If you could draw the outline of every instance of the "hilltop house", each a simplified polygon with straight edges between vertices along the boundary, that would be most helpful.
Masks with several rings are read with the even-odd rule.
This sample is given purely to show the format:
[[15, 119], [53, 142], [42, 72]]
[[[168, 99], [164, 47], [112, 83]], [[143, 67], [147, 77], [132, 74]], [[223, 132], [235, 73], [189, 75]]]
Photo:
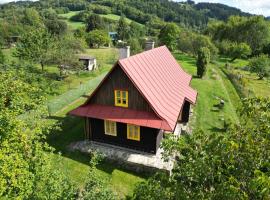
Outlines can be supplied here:
[[166, 47], [162, 47], [151, 49], [139, 54], [118, 60], [118, 61], [85, 103], [69, 113], [73, 115], [83, 117], [85, 121], [85, 134], [86, 138], [93, 141], [115, 145], [155, 154], [163, 137], [164, 132], [173, 132], [178, 122], [187, 122], [189, 119], [190, 105], [195, 104], [197, 96], [197, 92], [190, 87], [190, 82], [192, 77], [185, 72], [183, 70]]

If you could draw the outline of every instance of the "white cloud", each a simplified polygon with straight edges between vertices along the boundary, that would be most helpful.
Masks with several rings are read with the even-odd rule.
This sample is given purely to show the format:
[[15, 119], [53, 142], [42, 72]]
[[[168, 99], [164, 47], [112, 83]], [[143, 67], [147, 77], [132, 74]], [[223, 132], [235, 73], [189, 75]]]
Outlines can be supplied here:
[[240, 9], [243, 11], [248, 12], [253, 14], [257, 14], [261, 15], [270, 16], [270, 0], [195, 0], [196, 3], [201, 2], [221, 3], [224, 4], [239, 8]]

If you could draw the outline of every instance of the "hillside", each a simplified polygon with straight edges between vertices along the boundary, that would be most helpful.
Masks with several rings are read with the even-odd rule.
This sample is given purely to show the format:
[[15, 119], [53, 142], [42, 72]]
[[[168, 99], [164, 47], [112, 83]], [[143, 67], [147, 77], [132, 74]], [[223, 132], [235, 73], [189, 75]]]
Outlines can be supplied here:
[[121, 1], [113, 0], [99, 0], [91, 1], [81, 0], [77, 1], [73, 0], [67, 1], [63, 0], [55, 1], [41, 0], [37, 2], [21, 2], [5, 4], [0, 6], [0, 10], [15, 5], [24, 7], [49, 8], [60, 9], [67, 8], [71, 11], [78, 11], [87, 10], [95, 12], [98, 14], [109, 14], [120, 15], [124, 14], [126, 17], [139, 23], [144, 24], [153, 20], [157, 17], [166, 22], [175, 22], [189, 28], [201, 29], [205, 27], [210, 19], [227, 20], [232, 15], [245, 16], [249, 16], [250, 14], [242, 12], [241, 10], [221, 4], [209, 3], [200, 3], [196, 4], [192, 1], [184, 2], [176, 2], [165, 0], [155, 1], [157, 0], [150, 0], [146, 1], [142, 0], [125, 0]]

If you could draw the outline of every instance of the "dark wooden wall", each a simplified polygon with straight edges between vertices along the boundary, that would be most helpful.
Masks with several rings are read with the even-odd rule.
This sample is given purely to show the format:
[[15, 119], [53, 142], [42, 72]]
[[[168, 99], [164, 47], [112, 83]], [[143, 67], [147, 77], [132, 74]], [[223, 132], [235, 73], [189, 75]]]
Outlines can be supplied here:
[[187, 123], [189, 121], [190, 111], [190, 103], [188, 101], [184, 101], [186, 102], [184, 103], [181, 116], [183, 116], [181, 118], [181, 122]]
[[127, 125], [123, 123], [117, 123], [117, 136], [110, 136], [105, 134], [104, 127], [104, 120], [89, 118], [90, 129], [92, 129], [90, 131], [92, 135], [92, 140], [120, 146], [133, 149], [147, 152], [152, 153], [156, 153], [156, 152], [160, 145], [161, 140], [163, 136], [163, 132], [157, 129], [150, 128], [144, 127], [140, 127], [140, 136], [141, 140], [139, 141], [131, 140], [127, 139]]
[[152, 111], [152, 110], [148, 103], [143, 97], [124, 72], [122, 71], [121, 67], [118, 66], [114, 68], [114, 69], [109, 76], [103, 83], [94, 96], [91, 98], [90, 103], [114, 106], [114, 90], [117, 89], [128, 90], [128, 108], [136, 110], [148, 111]]

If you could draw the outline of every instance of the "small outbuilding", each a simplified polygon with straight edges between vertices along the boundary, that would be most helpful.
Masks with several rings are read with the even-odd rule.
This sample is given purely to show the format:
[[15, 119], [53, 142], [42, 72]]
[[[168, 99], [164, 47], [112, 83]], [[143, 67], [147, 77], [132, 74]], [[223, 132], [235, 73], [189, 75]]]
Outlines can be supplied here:
[[92, 71], [96, 69], [97, 69], [97, 63], [96, 58], [88, 55], [80, 55], [79, 57], [79, 61], [83, 62], [85, 67], [85, 70]]

